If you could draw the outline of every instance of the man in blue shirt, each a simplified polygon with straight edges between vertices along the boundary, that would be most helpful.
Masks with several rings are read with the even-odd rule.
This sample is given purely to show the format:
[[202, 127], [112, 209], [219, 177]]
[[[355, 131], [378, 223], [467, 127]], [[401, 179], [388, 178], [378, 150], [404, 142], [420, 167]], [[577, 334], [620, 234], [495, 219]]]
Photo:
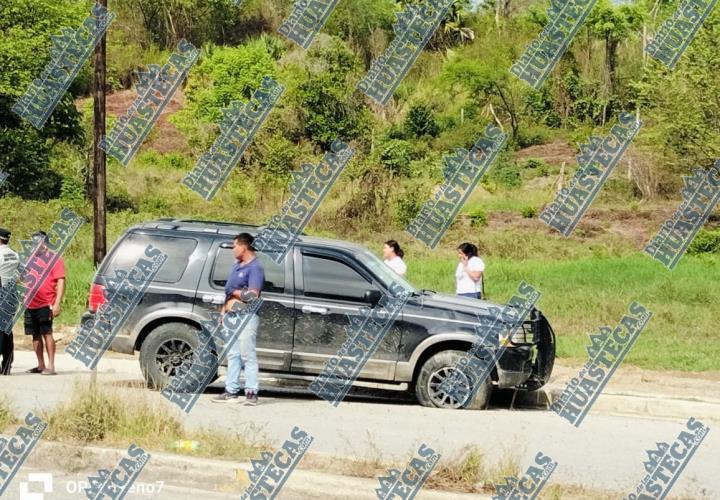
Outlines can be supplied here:
[[[240, 390], [239, 380], [241, 372], [245, 371], [245, 405], [256, 406], [258, 399], [258, 366], [256, 350], [256, 337], [259, 324], [259, 317], [254, 313], [228, 353], [228, 364], [225, 393], [214, 398], [212, 402], [225, 403], [238, 403]], [[252, 245], [254, 240], [253, 236], [247, 233], [239, 233], [234, 240], [233, 252], [237, 261], [232, 268], [225, 286], [226, 300], [221, 310], [222, 314], [239, 314], [231, 310], [236, 303], [245, 304], [260, 297], [261, 292], [264, 282], [264, 271]]]

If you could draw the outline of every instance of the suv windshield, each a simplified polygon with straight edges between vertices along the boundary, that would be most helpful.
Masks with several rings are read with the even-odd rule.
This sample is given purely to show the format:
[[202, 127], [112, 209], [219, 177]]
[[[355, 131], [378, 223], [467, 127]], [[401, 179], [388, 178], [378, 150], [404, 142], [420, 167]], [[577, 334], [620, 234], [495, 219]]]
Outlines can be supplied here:
[[358, 258], [370, 271], [374, 273], [385, 286], [387, 289], [392, 281], [399, 283], [400, 285], [411, 293], [415, 293], [416, 291], [415, 287], [387, 266], [376, 256], [368, 250], [363, 251], [358, 253]]

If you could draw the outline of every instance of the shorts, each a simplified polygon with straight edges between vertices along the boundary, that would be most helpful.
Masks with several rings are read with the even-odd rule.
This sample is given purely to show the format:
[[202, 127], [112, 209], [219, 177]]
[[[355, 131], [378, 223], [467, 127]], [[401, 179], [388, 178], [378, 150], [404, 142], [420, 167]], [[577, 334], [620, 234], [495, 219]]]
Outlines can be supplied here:
[[27, 309], [25, 313], [24, 321], [25, 335], [44, 335], [52, 333], [52, 325], [53, 321], [51, 307], [47, 306], [36, 309]]

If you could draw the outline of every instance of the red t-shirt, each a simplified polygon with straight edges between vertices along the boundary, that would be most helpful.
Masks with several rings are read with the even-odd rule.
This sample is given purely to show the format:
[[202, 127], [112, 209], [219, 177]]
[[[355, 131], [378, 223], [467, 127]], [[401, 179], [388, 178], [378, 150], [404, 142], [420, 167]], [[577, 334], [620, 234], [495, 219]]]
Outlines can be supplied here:
[[[47, 275], [34, 296], [28, 305], [28, 309], [35, 309], [53, 305], [56, 298], [56, 286], [59, 279], [65, 278], [64, 262], [61, 256], [54, 265], [52, 269]], [[37, 276], [41, 276], [45, 273], [45, 269], [47, 265], [43, 260], [37, 259], [37, 268], [40, 273], [32, 272]]]

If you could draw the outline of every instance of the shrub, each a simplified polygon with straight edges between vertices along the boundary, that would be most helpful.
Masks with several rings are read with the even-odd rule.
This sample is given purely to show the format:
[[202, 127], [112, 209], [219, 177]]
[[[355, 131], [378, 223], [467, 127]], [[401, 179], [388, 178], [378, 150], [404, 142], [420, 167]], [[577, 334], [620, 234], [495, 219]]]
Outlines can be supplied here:
[[397, 220], [401, 225], [405, 226], [416, 217], [422, 207], [424, 201], [418, 198], [415, 193], [407, 192], [399, 196], [396, 204], [397, 208], [396, 213]]
[[410, 164], [412, 157], [412, 145], [406, 141], [398, 139], [391, 139], [383, 144], [380, 148], [379, 159], [380, 163], [384, 166], [387, 171], [394, 175], [406, 176], [410, 174]]
[[57, 197], [61, 194], [62, 179], [60, 175], [49, 168], [50, 156], [50, 149], [45, 141], [38, 134], [35, 130], [27, 126], [23, 126], [15, 129], [2, 129], [0, 136], [0, 169], [8, 173], [8, 178], [0, 190], [0, 194], [7, 192], [15, 194], [25, 199], [46, 200]]
[[439, 132], [439, 128], [435, 120], [431, 109], [425, 105], [419, 104], [411, 107], [405, 120], [404, 127], [408, 132], [416, 137], [420, 137], [426, 135], [433, 137], [437, 136]]
[[363, 100], [350, 83], [355, 80], [356, 74], [361, 68], [360, 60], [340, 39], [332, 38], [322, 45], [317, 43], [308, 51], [306, 61], [309, 75], [299, 85], [296, 92], [291, 93], [294, 104], [300, 111], [300, 121], [303, 125], [303, 135], [317, 144], [326, 147], [338, 136], [346, 141], [364, 137], [370, 129], [371, 118], [370, 113]]
[[259, 147], [261, 149], [259, 162], [264, 180], [272, 184], [284, 186], [288, 181], [292, 170], [296, 154], [296, 149], [293, 143], [281, 135], [273, 135]]
[[134, 212], [137, 212], [137, 206], [125, 189], [123, 188], [110, 189], [106, 196], [106, 210], [111, 213], [115, 213], [127, 210]]
[[535, 158], [528, 158], [525, 162], [523, 166], [524, 169], [530, 169], [535, 172], [539, 176], [547, 176], [549, 172], [549, 167], [544, 160]]
[[386, 130], [385, 134], [388, 139], [400, 139], [402, 140], [407, 139], [407, 133], [405, 129], [401, 126], [397, 124], [393, 124]]
[[213, 47], [208, 57], [201, 61], [190, 74], [185, 92], [187, 99], [187, 110], [193, 118], [208, 122], [217, 122], [221, 117], [221, 110], [229, 105], [232, 100], [247, 101], [258, 86], [265, 75], [275, 76], [273, 47], [261, 38], [236, 47]]
[[142, 151], [137, 157], [135, 164], [136, 168], [145, 168], [163, 170], [179, 170], [185, 172], [191, 170], [194, 165], [192, 158], [181, 153], [174, 152], [166, 153], [162, 153], [152, 150]]
[[608, 179], [607, 180], [600, 193], [602, 200], [627, 200], [640, 197], [640, 193], [635, 184], [631, 181], [624, 177], [615, 176]]
[[545, 143], [549, 140], [549, 135], [547, 131], [544, 127], [536, 126], [529, 126], [520, 128], [514, 138], [514, 141], [518, 148], [524, 148], [536, 145], [540, 145]]
[[165, 215], [170, 209], [170, 204], [167, 199], [168, 198], [158, 195], [146, 195], [141, 201], [140, 209], [144, 212], [149, 212], [154, 214], [158, 214]]
[[522, 180], [520, 174], [520, 170], [518, 166], [515, 162], [499, 161], [497, 167], [493, 169], [490, 176], [492, 180], [503, 186], [510, 188], [516, 188], [522, 186]]
[[487, 216], [485, 211], [481, 208], [477, 208], [468, 213], [472, 226], [474, 227], [487, 226]]
[[710, 230], [701, 229], [696, 236], [688, 248], [687, 254], [719, 253], [720, 253], [720, 229]]
[[531, 206], [524, 206], [520, 211], [523, 217], [526, 218], [534, 218], [537, 212], [535, 208]]

